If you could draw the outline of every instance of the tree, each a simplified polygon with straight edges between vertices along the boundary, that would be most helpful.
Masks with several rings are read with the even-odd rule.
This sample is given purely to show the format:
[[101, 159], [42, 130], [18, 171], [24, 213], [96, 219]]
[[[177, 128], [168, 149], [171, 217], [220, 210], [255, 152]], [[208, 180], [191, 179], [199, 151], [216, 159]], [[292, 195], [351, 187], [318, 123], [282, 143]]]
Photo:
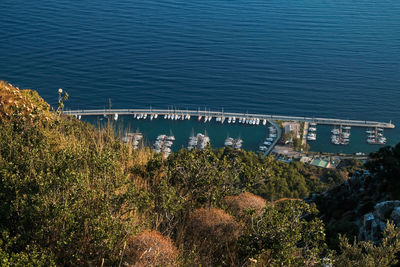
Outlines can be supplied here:
[[309, 205], [300, 200], [295, 200], [287, 199], [268, 204], [265, 208], [264, 213], [260, 216], [249, 215], [247, 227], [239, 239], [239, 245], [242, 261], [253, 259], [261, 266], [303, 266], [307, 264], [315, 264], [320, 263], [327, 252], [324, 241], [325, 237], [324, 228], [322, 221], [315, 217], [316, 211], [314, 205]]
[[348, 267], [373, 267], [378, 266], [383, 267], [388, 266], [392, 266], [398, 263], [398, 259], [396, 255], [400, 250], [400, 230], [392, 223], [388, 222], [385, 230], [383, 234], [383, 238], [380, 244], [376, 245], [371, 241], [363, 241], [357, 242], [354, 240], [353, 244], [349, 244], [348, 239], [344, 236], [339, 236], [340, 244], [340, 251], [335, 260], [335, 266]]

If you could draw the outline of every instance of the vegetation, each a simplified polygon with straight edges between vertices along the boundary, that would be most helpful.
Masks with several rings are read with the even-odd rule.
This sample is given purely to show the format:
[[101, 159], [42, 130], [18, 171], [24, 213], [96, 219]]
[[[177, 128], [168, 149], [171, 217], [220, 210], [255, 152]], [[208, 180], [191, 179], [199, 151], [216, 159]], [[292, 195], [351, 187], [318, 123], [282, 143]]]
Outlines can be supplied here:
[[[366, 242], [349, 245], [344, 238], [337, 253], [332, 252], [326, 244], [324, 225], [314, 204], [307, 204], [302, 199], [340, 184], [347, 179], [341, 172], [330, 172], [298, 163], [287, 164], [255, 153], [228, 149], [193, 151], [182, 150], [165, 159], [147, 149], [136, 151], [124, 144], [115, 136], [112, 125], [100, 130], [58, 112], [51, 112], [49, 106], [33, 91], [21, 91], [6, 83], [0, 83], [0, 266], [200, 266], [318, 266], [325, 262], [349, 264], [379, 255], [383, 266], [395, 263], [398, 247], [398, 228], [389, 226], [387, 235], [379, 246]], [[375, 164], [383, 164], [384, 160], [377, 156]]]

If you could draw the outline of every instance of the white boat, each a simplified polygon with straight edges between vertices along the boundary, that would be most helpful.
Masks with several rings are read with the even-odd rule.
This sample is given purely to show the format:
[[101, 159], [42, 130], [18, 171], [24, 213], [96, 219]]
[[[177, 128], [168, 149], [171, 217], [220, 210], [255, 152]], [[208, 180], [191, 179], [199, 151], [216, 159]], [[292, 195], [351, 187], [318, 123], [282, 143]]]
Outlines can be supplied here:
[[262, 144], [269, 146], [271, 145], [271, 142], [267, 141], [263, 141], [265, 142]]
[[309, 125], [312, 126], [317, 126], [317, 123], [313, 122], [310, 122]]
[[163, 134], [161, 135], [160, 135], [155, 139], [159, 140], [163, 140], [167, 138], [167, 136]]
[[266, 151], [269, 149], [265, 146], [260, 146], [259, 149], [261, 151]]
[[154, 119], [157, 119], [158, 118], [158, 114], [155, 114], [154, 117]]
[[143, 119], [147, 119], [147, 114], [144, 114]]
[[316, 136], [307, 136], [307, 140], [311, 141], [315, 141], [316, 140]]
[[190, 120], [191, 117], [188, 113], [187, 118], [187, 120]]
[[202, 117], [201, 115], [199, 116], [198, 117], [198, 121], [201, 121]]
[[134, 114], [133, 118], [134, 116], [134, 120], [137, 116], [137, 114]]
[[269, 137], [265, 139], [267, 140], [265, 141], [269, 141], [271, 142], [275, 139], [270, 137]]
[[263, 121], [263, 125], [265, 126], [267, 122], [267, 120], [265, 118]]
[[221, 122], [223, 124], [226, 118], [224, 117], [222, 117]]
[[167, 140], [171, 141], [175, 141], [175, 137], [173, 136], [169, 136], [168, 135]]
[[232, 123], [236, 123], [236, 117], [233, 117], [232, 119]]
[[172, 146], [173, 142], [171, 141], [165, 141], [164, 145], [168, 147]]
[[118, 119], [118, 113], [115, 113], [114, 118], [115, 121], [119, 120]]
[[220, 122], [221, 121], [221, 117], [216, 117], [216, 122]]
[[230, 124], [232, 120], [232, 118], [230, 116], [228, 119], [228, 124]]
[[151, 114], [150, 119], [151, 120], [153, 120], [154, 116], [155, 115]]
[[339, 129], [335, 129], [337, 128], [333, 129], [330, 131], [334, 134], [339, 134]]
[[311, 131], [315, 131], [318, 130], [314, 127], [309, 127], [308, 130]]
[[368, 138], [367, 141], [368, 144], [378, 144], [378, 141], [372, 138]]
[[342, 129], [346, 130], [350, 130], [352, 128], [349, 126], [343, 126]]
[[208, 119], [209, 123], [211, 121], [213, 117], [211, 116], [209, 116]]
[[260, 119], [258, 117], [256, 120], [256, 124], [259, 125], [260, 123]]
[[239, 117], [239, 123], [242, 123], [242, 119], [243, 118]]
[[205, 124], [208, 120], [208, 116], [205, 116], [204, 118], [204, 122]]
[[232, 138], [227, 138], [224, 143], [225, 146], [232, 146], [233, 144], [234, 139]]

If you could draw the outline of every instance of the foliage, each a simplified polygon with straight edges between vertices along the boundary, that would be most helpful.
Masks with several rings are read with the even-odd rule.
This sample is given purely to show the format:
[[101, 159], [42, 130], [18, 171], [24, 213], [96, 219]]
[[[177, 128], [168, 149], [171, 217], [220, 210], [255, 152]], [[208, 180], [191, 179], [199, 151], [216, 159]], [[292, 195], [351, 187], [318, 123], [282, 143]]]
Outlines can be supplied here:
[[390, 194], [392, 199], [400, 199], [400, 182], [398, 178], [398, 174], [400, 173], [400, 143], [393, 147], [386, 147], [382, 148], [377, 152], [371, 153], [370, 157], [371, 159], [366, 165], [366, 166], [376, 178], [380, 180], [382, 189], [386, 193]]
[[[298, 199], [308, 197], [311, 193], [324, 191], [347, 180], [351, 165], [340, 171], [322, 170], [299, 162], [288, 164], [255, 153], [227, 148], [188, 151], [184, 149], [165, 159], [146, 148], [134, 152], [131, 146], [123, 144], [115, 134], [113, 125], [98, 129], [58, 112], [58, 117], [36, 92], [28, 90], [21, 91], [5, 82], [0, 83], [0, 266], [117, 266], [123, 263], [139, 266], [195, 265], [212, 266], [218, 265], [241, 266], [245, 265], [278, 266], [318, 265], [330, 254], [326, 248], [324, 226], [317, 216], [316, 208]], [[361, 209], [350, 191], [347, 195], [334, 188], [338, 198], [346, 201], [338, 203], [327, 201], [320, 205], [326, 219], [344, 219], [335, 227], [328, 226], [328, 231], [335, 232], [354, 230], [346, 214], [348, 208], [353, 210], [349, 217], [355, 216]], [[387, 148], [374, 155], [369, 167], [378, 180], [396, 183], [400, 146], [392, 149]], [[346, 245], [342, 238], [342, 251], [336, 262], [355, 262], [360, 255], [369, 259], [383, 247], [361, 243]], [[395, 262], [393, 256], [397, 251], [397, 229], [388, 228], [390, 235], [383, 241], [385, 264]]]
[[321, 220], [315, 217], [317, 211], [313, 205], [309, 205], [300, 200], [289, 200], [291, 199], [269, 203], [265, 208], [264, 213], [260, 216], [250, 216], [245, 230], [241, 236], [239, 241], [240, 245], [241, 255], [243, 260], [252, 259], [256, 259], [259, 266], [303, 266], [307, 264], [315, 264], [320, 263], [325, 255], [325, 247], [324, 240], [325, 236], [323, 224]]
[[351, 267], [356, 266], [362, 267], [387, 266], [394, 266], [398, 261], [396, 254], [400, 251], [400, 230], [394, 226], [394, 224], [388, 222], [384, 234], [383, 238], [379, 245], [375, 245], [372, 241], [368, 241], [354, 242], [353, 244], [349, 244], [348, 240], [345, 236], [340, 236], [340, 254], [336, 257], [335, 266]]

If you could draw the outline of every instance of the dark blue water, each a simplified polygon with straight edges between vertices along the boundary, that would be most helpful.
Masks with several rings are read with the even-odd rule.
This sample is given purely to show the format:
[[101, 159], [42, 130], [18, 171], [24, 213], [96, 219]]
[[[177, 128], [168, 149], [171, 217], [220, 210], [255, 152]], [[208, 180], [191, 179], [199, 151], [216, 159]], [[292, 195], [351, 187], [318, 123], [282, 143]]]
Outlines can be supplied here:
[[[184, 109], [203, 107], [214, 109], [223, 108], [228, 111], [269, 113], [287, 115], [334, 117], [349, 119], [392, 121], [400, 127], [400, 15], [400, 2], [396, 0], [337, 0], [333, 1], [253, 0], [194, 0], [188, 1], [164, 0], [108, 0], [84, 1], [48, 0], [36, 1], [0, 0], [0, 78], [24, 88], [35, 88], [48, 102], [55, 104], [59, 86], [70, 93], [68, 108], [102, 108], [108, 105], [108, 98], [112, 98], [113, 108], [165, 107], [175, 105]], [[400, 141], [400, 130], [387, 132], [391, 144]]]

